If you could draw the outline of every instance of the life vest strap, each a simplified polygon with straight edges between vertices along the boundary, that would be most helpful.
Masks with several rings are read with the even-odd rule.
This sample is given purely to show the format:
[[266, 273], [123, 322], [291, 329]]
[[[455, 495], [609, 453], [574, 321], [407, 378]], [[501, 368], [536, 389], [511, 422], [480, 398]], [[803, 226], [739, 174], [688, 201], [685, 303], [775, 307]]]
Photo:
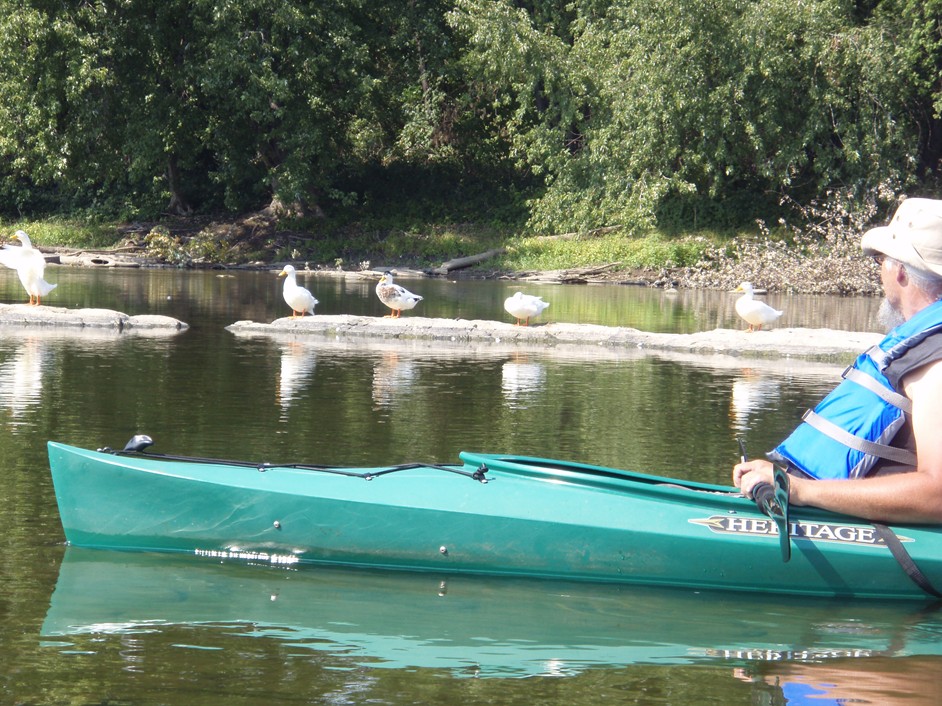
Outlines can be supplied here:
[[912, 414], [912, 402], [907, 397], [888, 388], [881, 384], [874, 378], [858, 369], [850, 366], [844, 373], [843, 377], [865, 388], [878, 396], [886, 402], [896, 407], [907, 414]]
[[871, 441], [858, 437], [812, 411], [808, 410], [803, 417], [803, 421], [829, 437], [848, 447], [868, 455], [893, 461], [905, 465], [915, 467], [917, 461], [915, 453], [907, 450]]
[[881, 371], [886, 367], [889, 358], [886, 352], [878, 345], [874, 345], [865, 352], [874, 362]]

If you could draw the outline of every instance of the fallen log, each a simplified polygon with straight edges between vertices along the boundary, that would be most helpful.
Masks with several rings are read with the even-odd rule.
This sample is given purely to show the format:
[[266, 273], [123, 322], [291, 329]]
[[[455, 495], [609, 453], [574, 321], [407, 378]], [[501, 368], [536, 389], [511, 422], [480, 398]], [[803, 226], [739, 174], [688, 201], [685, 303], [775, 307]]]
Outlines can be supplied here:
[[565, 284], [582, 284], [597, 276], [605, 273], [619, 266], [621, 262], [614, 262], [596, 266], [524, 274], [517, 279], [538, 282], [545, 282]]
[[505, 252], [506, 248], [498, 248], [474, 255], [452, 259], [443, 263], [438, 267], [431, 270], [431, 274], [445, 275], [452, 271], [460, 269], [466, 268], [492, 258]]
[[72, 254], [64, 253], [57, 256], [60, 264], [73, 266], [88, 267], [92, 268], [99, 267], [111, 268], [112, 267], [140, 267], [142, 263], [141, 259], [136, 259], [129, 257], [115, 257], [103, 251], [97, 252], [81, 252]]

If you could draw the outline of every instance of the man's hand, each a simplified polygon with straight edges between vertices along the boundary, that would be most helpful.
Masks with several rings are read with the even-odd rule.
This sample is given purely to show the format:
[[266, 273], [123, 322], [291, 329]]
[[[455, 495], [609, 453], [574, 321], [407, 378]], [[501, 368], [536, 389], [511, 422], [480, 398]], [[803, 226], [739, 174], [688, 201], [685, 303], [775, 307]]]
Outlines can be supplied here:
[[738, 463], [733, 469], [733, 484], [742, 490], [743, 494], [747, 497], [752, 498], [752, 490], [760, 483], [765, 482], [771, 485], [774, 484], [773, 475], [774, 468], [772, 463], [766, 460], [759, 459]]

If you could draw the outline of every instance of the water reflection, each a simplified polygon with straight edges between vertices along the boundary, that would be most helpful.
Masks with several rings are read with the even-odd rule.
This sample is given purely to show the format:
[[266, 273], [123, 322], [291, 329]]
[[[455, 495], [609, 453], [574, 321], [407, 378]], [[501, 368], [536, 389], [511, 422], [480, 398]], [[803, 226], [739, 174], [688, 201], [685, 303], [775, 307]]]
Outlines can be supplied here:
[[536, 395], [545, 385], [547, 373], [545, 364], [536, 360], [535, 356], [524, 353], [514, 353], [511, 358], [501, 366], [501, 388], [508, 407], [515, 409], [526, 409], [534, 399]]
[[0, 364], [0, 403], [9, 410], [14, 427], [28, 409], [40, 404], [43, 385], [43, 377], [53, 360], [54, 352], [41, 337], [27, 333], [14, 345], [12, 355]]
[[730, 414], [734, 431], [745, 432], [751, 430], [750, 419], [760, 409], [775, 409], [780, 401], [781, 391], [781, 381], [769, 375], [765, 375], [750, 367], [744, 367], [741, 374], [733, 380], [730, 402]]
[[[108, 327], [65, 328], [54, 326], [19, 326], [5, 325], [0, 328], [0, 406], [8, 410], [12, 428], [30, 428], [28, 413], [46, 403], [51, 410], [59, 406], [53, 396], [67, 392], [60, 386], [55, 388], [47, 382], [50, 375], [62, 375], [61, 362], [66, 350], [88, 358], [124, 352], [129, 341], [146, 341], [151, 350], [158, 350], [164, 342], [186, 333], [172, 329], [151, 329], [143, 328], [121, 331]], [[74, 378], [67, 381], [73, 387], [80, 385], [82, 381]]]
[[287, 412], [302, 390], [312, 375], [316, 366], [316, 357], [314, 348], [298, 340], [283, 341], [279, 344], [280, 360], [277, 401], [283, 412]]
[[[548, 349], [509, 344], [479, 344], [445, 341], [297, 338], [292, 334], [266, 335], [225, 332], [227, 339], [235, 338], [246, 359], [227, 394], [231, 419], [216, 434], [214, 426], [201, 423], [199, 434], [175, 438], [173, 452], [358, 465], [379, 465], [392, 462], [452, 462], [462, 448], [563, 458], [710, 482], [729, 482], [729, 470], [739, 455], [735, 439], [747, 432], [749, 449], [756, 455], [775, 446], [817, 399], [839, 379], [841, 365], [795, 360], [756, 360], [731, 356], [593, 346]], [[285, 371], [273, 393], [283, 404], [275, 439], [258, 413], [245, 420], [238, 415], [252, 407], [259, 391], [271, 387], [265, 365], [255, 362], [273, 348], [282, 352]], [[232, 449], [231, 425], [247, 429], [239, 438], [239, 450]], [[292, 426], [285, 426], [287, 407], [292, 409]], [[157, 426], [143, 427], [157, 439]], [[219, 395], [218, 383], [208, 393]]]
[[373, 364], [372, 385], [372, 397], [375, 409], [393, 406], [396, 402], [405, 397], [416, 382], [418, 374], [418, 365], [414, 356], [403, 354], [395, 350], [384, 350], [377, 355]]
[[184, 625], [194, 628], [189, 637], [195, 647], [216, 644], [221, 635], [270, 640], [290, 646], [295, 656], [310, 650], [325, 656], [328, 665], [447, 669], [459, 676], [572, 676], [592, 667], [653, 663], [723, 666], [749, 678], [791, 670], [796, 674], [833, 664], [835, 673], [852, 663], [858, 670], [875, 658], [942, 654], [940, 616], [913, 610], [901, 624], [899, 617], [905, 608], [868, 603], [848, 604], [822, 600], [767, 599], [749, 594], [735, 596], [602, 585], [328, 569], [294, 570], [205, 562], [196, 559], [68, 548], [40, 633], [59, 649], [98, 649], [107, 636], [118, 636], [125, 645], [136, 638]]

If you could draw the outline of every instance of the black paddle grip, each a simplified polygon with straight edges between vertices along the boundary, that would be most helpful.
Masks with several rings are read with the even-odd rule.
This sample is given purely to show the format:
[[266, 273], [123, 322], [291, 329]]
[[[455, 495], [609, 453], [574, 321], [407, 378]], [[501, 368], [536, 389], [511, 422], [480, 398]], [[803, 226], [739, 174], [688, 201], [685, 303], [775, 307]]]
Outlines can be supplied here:
[[756, 485], [752, 490], [752, 495], [755, 502], [760, 508], [767, 507], [775, 503], [775, 492], [774, 488], [770, 483], [763, 482]]

